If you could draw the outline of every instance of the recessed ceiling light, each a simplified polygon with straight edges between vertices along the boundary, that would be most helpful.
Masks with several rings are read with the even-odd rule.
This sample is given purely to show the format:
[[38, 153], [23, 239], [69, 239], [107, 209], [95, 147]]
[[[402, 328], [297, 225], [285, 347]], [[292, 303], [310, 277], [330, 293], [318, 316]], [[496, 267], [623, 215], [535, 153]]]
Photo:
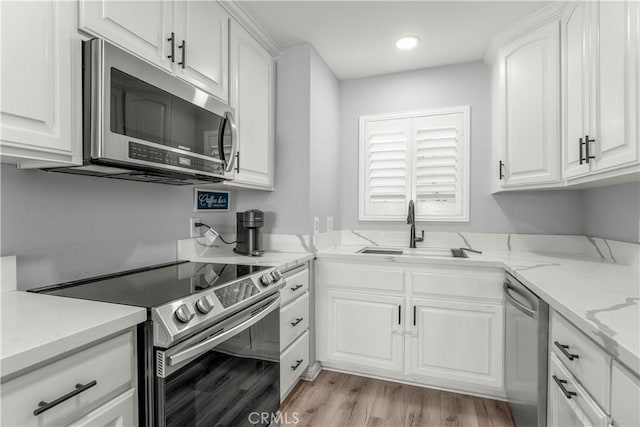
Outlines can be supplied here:
[[415, 48], [418, 44], [419, 40], [418, 37], [414, 36], [408, 36], [398, 39], [396, 45], [397, 48], [403, 50], [409, 50]]

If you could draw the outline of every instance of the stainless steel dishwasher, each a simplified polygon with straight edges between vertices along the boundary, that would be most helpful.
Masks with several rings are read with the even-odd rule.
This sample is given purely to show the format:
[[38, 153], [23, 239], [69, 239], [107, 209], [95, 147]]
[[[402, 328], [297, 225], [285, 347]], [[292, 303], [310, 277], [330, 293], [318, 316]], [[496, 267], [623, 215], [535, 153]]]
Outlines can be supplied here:
[[548, 355], [548, 329], [549, 305], [508, 273], [503, 286], [506, 302], [506, 391], [509, 404], [516, 426], [521, 427], [538, 427], [547, 425], [547, 377]]

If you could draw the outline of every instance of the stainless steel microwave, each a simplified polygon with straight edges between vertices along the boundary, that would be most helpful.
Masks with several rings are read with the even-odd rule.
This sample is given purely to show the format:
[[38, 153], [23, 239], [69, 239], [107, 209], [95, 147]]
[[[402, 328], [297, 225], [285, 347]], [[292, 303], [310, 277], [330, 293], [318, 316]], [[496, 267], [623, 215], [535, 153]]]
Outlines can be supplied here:
[[135, 56], [101, 39], [83, 41], [83, 165], [51, 169], [60, 172], [178, 185], [217, 182], [228, 177], [233, 170], [237, 152], [237, 136], [234, 120], [234, 110], [206, 92]]

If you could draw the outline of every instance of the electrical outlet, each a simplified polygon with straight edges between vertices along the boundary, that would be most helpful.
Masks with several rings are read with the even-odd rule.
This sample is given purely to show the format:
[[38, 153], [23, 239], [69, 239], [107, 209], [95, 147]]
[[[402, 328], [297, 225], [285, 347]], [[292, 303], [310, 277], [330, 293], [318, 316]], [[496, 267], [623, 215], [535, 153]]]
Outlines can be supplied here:
[[320, 222], [319, 217], [314, 217], [313, 220], [313, 226], [314, 234], [319, 234], [320, 232]]
[[326, 231], [329, 232], [333, 231], [334, 229], [334, 218], [331, 216], [327, 216], [326, 221]]
[[190, 237], [192, 238], [201, 236], [200, 227], [196, 227], [195, 224], [199, 222], [201, 222], [201, 218], [190, 218]]

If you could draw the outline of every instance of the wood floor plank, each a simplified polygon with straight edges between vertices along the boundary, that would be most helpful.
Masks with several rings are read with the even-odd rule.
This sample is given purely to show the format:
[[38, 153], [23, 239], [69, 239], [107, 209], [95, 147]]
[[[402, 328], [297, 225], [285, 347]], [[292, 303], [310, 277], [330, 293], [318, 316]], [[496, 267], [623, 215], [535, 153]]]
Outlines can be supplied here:
[[339, 373], [324, 370], [313, 382], [303, 381], [294, 388], [282, 405], [281, 410], [286, 417], [282, 425], [295, 425], [291, 420], [297, 420], [296, 427], [353, 427], [378, 426], [391, 427], [418, 426], [432, 427], [436, 426], [459, 427], [515, 427], [508, 406], [504, 402], [398, 383]]

